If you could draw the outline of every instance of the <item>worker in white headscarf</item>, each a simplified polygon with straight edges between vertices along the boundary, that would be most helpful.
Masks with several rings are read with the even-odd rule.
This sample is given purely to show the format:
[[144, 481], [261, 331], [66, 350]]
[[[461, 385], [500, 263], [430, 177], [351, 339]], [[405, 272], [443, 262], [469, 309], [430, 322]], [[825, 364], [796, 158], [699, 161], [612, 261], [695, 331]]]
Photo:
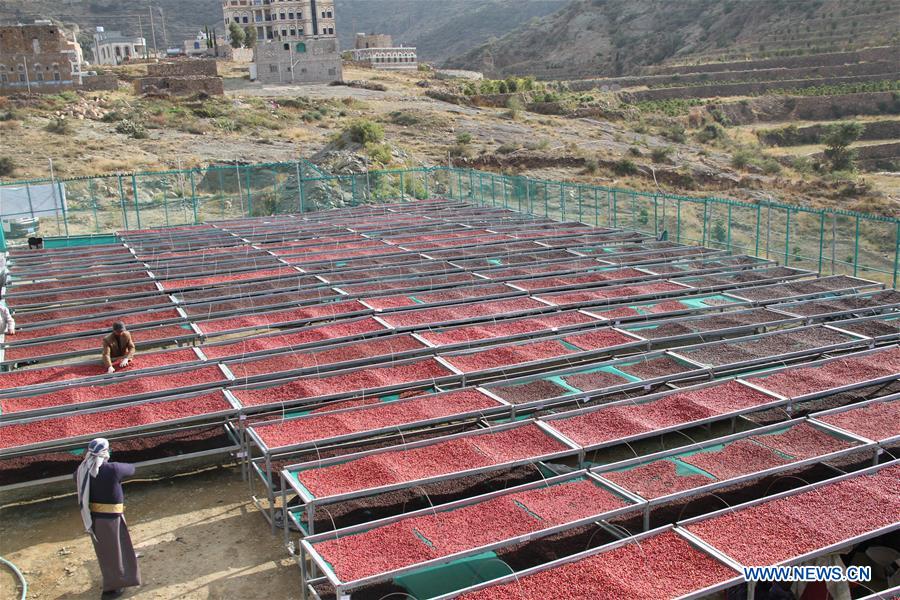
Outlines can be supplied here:
[[[15, 334], [16, 323], [11, 313], [5, 303], [0, 302], [0, 334], [6, 334], [10, 335]], [[2, 288], [0, 288], [0, 301], [2, 301]]]
[[102, 437], [91, 441], [75, 475], [78, 501], [85, 530], [91, 536], [102, 574], [103, 584], [102, 598], [115, 598], [121, 596], [125, 588], [141, 585], [141, 578], [136, 556], [124, 517], [124, 493], [122, 487], [122, 480], [133, 475], [135, 471], [133, 464], [110, 462], [109, 442]]

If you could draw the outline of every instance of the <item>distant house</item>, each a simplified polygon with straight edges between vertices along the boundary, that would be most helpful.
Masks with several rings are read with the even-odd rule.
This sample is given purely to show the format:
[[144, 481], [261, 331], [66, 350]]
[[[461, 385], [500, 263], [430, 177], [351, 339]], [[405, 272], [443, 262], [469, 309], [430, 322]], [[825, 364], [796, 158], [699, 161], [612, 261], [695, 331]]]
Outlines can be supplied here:
[[334, 36], [321, 39], [308, 38], [304, 41], [265, 42], [257, 45], [254, 58], [257, 81], [264, 83], [328, 83], [342, 80], [342, 63], [337, 40]]
[[82, 85], [83, 79], [81, 46], [73, 39], [69, 39], [61, 29], [49, 21], [40, 20], [30, 24], [20, 24], [0, 27], [0, 88], [6, 91], [38, 91], [68, 89]]
[[94, 62], [103, 65], [118, 65], [136, 59], [143, 58], [147, 51], [146, 41], [144, 37], [127, 36], [117, 31], [107, 31], [102, 27], [97, 27], [94, 36]]
[[416, 47], [404, 47], [373, 47], [350, 50], [351, 58], [354, 62], [366, 63], [375, 69], [392, 70], [414, 70], [418, 68]]

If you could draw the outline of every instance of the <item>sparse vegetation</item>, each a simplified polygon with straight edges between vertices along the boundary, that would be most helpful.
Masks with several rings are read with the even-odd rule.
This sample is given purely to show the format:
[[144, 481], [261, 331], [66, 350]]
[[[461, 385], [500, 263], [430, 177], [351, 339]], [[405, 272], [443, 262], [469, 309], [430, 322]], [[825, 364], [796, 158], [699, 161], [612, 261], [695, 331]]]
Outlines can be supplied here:
[[637, 174], [639, 170], [636, 164], [632, 161], [628, 159], [622, 159], [613, 164], [613, 170], [617, 175], [624, 176]]
[[855, 153], [849, 146], [860, 137], [864, 128], [862, 124], [854, 122], [830, 125], [822, 137], [822, 142], [826, 145], [825, 156], [830, 163], [832, 171], [839, 171], [852, 170]]
[[11, 176], [15, 173], [16, 167], [15, 163], [11, 157], [6, 156], [2, 156], [0, 159], [0, 176], [5, 177]]
[[345, 131], [348, 135], [350, 140], [363, 145], [376, 144], [382, 142], [384, 138], [384, 130], [381, 125], [372, 121], [365, 119], [361, 119], [352, 123]]
[[670, 158], [674, 151], [673, 147], [667, 146], [663, 147], [657, 147], [652, 149], [651, 154], [651, 158], [653, 162], [659, 164], [668, 162]]
[[509, 118], [516, 121], [519, 117], [523, 108], [522, 101], [515, 97], [510, 97], [507, 102], [506, 105], [507, 110], [506, 115]]
[[55, 117], [49, 122], [45, 128], [47, 132], [59, 135], [68, 135], [72, 133], [72, 129], [71, 125], [67, 119], [63, 117]]
[[115, 131], [118, 133], [123, 134], [135, 139], [143, 139], [147, 137], [147, 133], [146, 128], [142, 124], [129, 119], [125, 119], [116, 124]]
[[719, 123], [709, 123], [695, 134], [695, 139], [702, 143], [708, 143], [717, 140], [724, 140], [727, 136], [725, 130]]

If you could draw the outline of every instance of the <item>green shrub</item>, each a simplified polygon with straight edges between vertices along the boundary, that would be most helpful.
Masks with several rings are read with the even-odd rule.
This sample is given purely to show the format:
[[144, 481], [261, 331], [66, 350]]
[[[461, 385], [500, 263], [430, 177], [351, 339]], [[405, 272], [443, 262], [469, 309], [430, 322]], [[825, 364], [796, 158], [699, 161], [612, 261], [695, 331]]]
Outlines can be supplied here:
[[709, 123], [695, 134], [696, 139], [702, 143], [706, 143], [711, 141], [725, 139], [726, 135], [724, 128], [719, 123]]
[[467, 158], [473, 155], [471, 147], [467, 145], [455, 144], [448, 148], [448, 152], [451, 157], [460, 158]]
[[143, 124], [127, 119], [122, 121], [121, 121], [116, 125], [115, 130], [118, 133], [126, 135], [135, 139], [143, 139], [147, 137], [147, 131]]
[[652, 161], [657, 164], [667, 162], [674, 151], [672, 147], [667, 146], [665, 147], [657, 147], [652, 149], [651, 154]]
[[411, 126], [419, 124], [421, 122], [421, 118], [416, 114], [406, 111], [395, 111], [389, 114], [391, 123], [402, 126]]
[[686, 132], [684, 126], [678, 124], [674, 124], [665, 129], [661, 134], [663, 138], [675, 143], [682, 143], [686, 142]]
[[550, 143], [549, 139], [544, 138], [539, 141], [535, 142], [526, 142], [525, 148], [530, 151], [541, 150], [545, 150], [549, 147]]
[[643, 155], [641, 150], [635, 146], [631, 146], [628, 150], [629, 155], [635, 157], [640, 157]]
[[391, 148], [386, 144], [370, 143], [366, 145], [366, 152], [372, 160], [383, 165], [387, 165], [391, 163], [393, 159]]
[[212, 125], [216, 128], [226, 132], [235, 132], [239, 131], [243, 128], [239, 123], [232, 119], [225, 117], [213, 119]]
[[522, 102], [519, 98], [515, 97], [510, 97], [506, 103], [507, 111], [506, 116], [513, 120], [517, 120], [523, 108]]
[[763, 172], [768, 175], [775, 175], [780, 173], [782, 169], [781, 165], [776, 159], [772, 158], [767, 158], [762, 160], [759, 165]]
[[0, 175], [5, 177], [12, 176], [15, 171], [16, 166], [12, 158], [7, 156], [2, 156], [4, 157], [0, 157]]
[[512, 142], [505, 142], [497, 148], [497, 153], [502, 154], [510, 154], [520, 149], [521, 147], [518, 143]]
[[750, 153], [745, 150], [739, 150], [733, 154], [731, 161], [731, 166], [736, 169], [744, 169], [751, 164], [751, 157]]
[[381, 143], [384, 138], [384, 130], [381, 125], [372, 121], [365, 119], [361, 119], [352, 123], [345, 131], [353, 142], [365, 145]]
[[456, 135], [456, 143], [463, 145], [470, 144], [473, 140], [471, 133], [467, 132], [462, 132]]
[[50, 121], [45, 128], [46, 131], [52, 133], [60, 135], [69, 135], [72, 131], [71, 123], [66, 119], [62, 117], [57, 117]]
[[192, 112], [198, 117], [212, 119], [225, 116], [228, 113], [219, 106], [212, 102], [206, 103], [198, 107], [194, 108]]
[[632, 161], [628, 159], [622, 159], [613, 164], [613, 171], [620, 176], [631, 175], [638, 173], [637, 165]]

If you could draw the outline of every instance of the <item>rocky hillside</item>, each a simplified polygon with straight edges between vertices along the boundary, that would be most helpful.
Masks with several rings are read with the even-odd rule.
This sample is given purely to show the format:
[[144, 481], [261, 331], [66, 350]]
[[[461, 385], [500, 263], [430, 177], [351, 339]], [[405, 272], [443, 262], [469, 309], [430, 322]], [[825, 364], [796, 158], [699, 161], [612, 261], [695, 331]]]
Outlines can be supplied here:
[[649, 65], [737, 60], [830, 52], [895, 43], [898, 37], [897, 23], [900, 18], [900, 5], [889, 0], [859, 0], [851, 4], [840, 0], [643, 0], [575, 0], [552, 16], [525, 24], [496, 41], [449, 60], [447, 65], [483, 70], [492, 75], [530, 74], [549, 79], [576, 78], [592, 76], [615, 76], [634, 73]]
[[393, 34], [394, 42], [417, 47], [420, 58], [441, 63], [449, 57], [467, 52], [472, 48], [491, 41], [534, 19], [540, 19], [557, 11], [566, 5], [567, 0], [492, 0], [488, 1], [456, 0], [336, 0], [336, 11], [342, 47], [352, 47], [354, 32], [380, 32]]
[[[565, 0], [395, 0], [335, 0], [339, 34], [343, 47], [351, 47], [355, 32], [376, 32], [393, 34], [397, 43], [417, 46], [421, 57], [426, 60], [441, 62], [450, 56], [460, 54], [502, 35], [534, 18], [544, 17], [567, 5]], [[151, 39], [149, 10], [146, 2], [122, 2], [118, 0], [3, 0], [0, 4], [0, 21], [30, 21], [36, 18], [52, 18], [67, 23], [73, 23], [86, 30], [91, 30], [98, 25], [138, 35], [142, 24], [144, 36]], [[162, 49], [166, 35], [170, 45], [178, 45], [206, 26], [223, 31], [221, 0], [153, 0], [152, 4], [162, 9], [165, 20], [165, 30], [157, 10], [154, 15], [158, 46]]]

